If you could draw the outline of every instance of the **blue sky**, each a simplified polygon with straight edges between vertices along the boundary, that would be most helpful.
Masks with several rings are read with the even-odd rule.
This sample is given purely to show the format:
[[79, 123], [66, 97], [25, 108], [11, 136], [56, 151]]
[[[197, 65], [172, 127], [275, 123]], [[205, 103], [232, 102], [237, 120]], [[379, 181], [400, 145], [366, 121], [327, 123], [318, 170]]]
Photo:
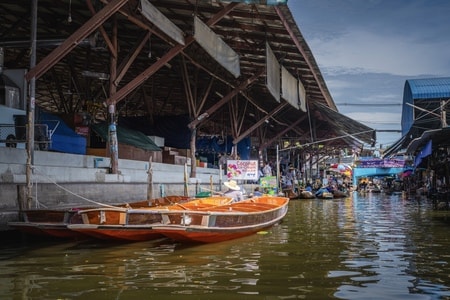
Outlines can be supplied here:
[[[401, 130], [400, 126], [404, 84], [407, 79], [442, 77], [450, 77], [450, 1], [446, 0], [289, 0], [288, 5], [302, 34], [311, 49], [339, 112], [374, 129], [381, 130]], [[391, 133], [377, 132], [377, 146], [386, 147], [401, 138], [401, 133]]]

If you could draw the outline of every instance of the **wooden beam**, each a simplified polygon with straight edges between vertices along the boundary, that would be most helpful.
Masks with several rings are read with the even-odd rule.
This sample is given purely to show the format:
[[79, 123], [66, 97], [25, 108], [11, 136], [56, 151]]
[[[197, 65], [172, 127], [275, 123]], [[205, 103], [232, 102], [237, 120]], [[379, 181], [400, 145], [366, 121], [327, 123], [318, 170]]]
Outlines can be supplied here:
[[[194, 36], [190, 36], [185, 39], [185, 45], [178, 44], [172, 48], [156, 62], [137, 76], [117, 92], [110, 101], [117, 103], [127, 96], [130, 92], [136, 88], [144, 82], [161, 68], [168, 62], [171, 60], [183, 50], [195, 41]], [[221, 20], [224, 17], [233, 9], [240, 3], [232, 2], [211, 18], [206, 24], [210, 27]]]
[[289, 103], [285, 102], [283, 103], [281, 103], [278, 107], [271, 111], [268, 115], [261, 119], [248, 129], [242, 134], [234, 139], [233, 142], [234, 146], [235, 145], [241, 141], [244, 138], [259, 127], [266, 122], [267, 119], [271, 117], [277, 113]]
[[310, 60], [309, 57], [297, 38], [284, 15], [281, 11], [279, 7], [275, 6], [274, 8], [276, 11], [285, 28], [289, 34], [292, 40], [295, 44], [303, 56], [310, 69], [314, 76], [316, 82], [321, 92], [329, 107], [332, 108], [337, 111], [336, 104], [335, 106], [334, 102], [329, 95], [325, 90], [321, 83], [322, 82], [319, 78], [317, 72], [315, 72], [313, 65]]
[[[115, 51], [113, 44], [110, 39], [106, 31], [103, 26], [99, 26], [99, 30], [102, 35], [103, 38], [111, 53], [114, 53]], [[97, 13], [96, 12], [93, 5], [91, 0], [87, 0], [86, 3], [90, 11], [93, 16]]]
[[127, 58], [127, 59], [122, 62], [119, 67], [119, 73], [114, 81], [114, 86], [118, 86], [123, 77], [129, 69], [130, 67], [137, 57], [142, 50], [147, 41], [150, 39], [151, 33], [148, 31], [138, 44], [137, 43], [133, 49], [132, 49], [131, 53]]
[[101, 25], [123, 6], [129, 1], [127, 0], [113, 0], [108, 4], [94, 16], [85, 23], [59, 46], [43, 59], [25, 75], [26, 80], [29, 81], [33, 78], [38, 79], [47, 71], [55, 65], [73, 49], [84, 39]]
[[270, 145], [277, 139], [281, 136], [283, 135], [297, 125], [303, 120], [301, 119], [298, 120], [280, 132], [271, 139], [260, 145], [260, 149], [264, 149], [265, 148], [269, 145]]
[[252, 83], [265, 73], [265, 68], [255, 74], [251, 77], [243, 81], [239, 86], [234, 89], [211, 107], [206, 111], [194, 120], [188, 124], [189, 129], [190, 128], [194, 128], [201, 122], [205, 119], [212, 115], [218, 109], [229, 101], [235, 96], [239, 93], [244, 90]]

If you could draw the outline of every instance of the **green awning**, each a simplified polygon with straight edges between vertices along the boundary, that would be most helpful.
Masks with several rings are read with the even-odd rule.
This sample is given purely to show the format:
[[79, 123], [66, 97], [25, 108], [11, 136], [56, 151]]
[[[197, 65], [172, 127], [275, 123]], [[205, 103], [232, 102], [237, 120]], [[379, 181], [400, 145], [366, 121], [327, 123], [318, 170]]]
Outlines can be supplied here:
[[[116, 125], [117, 134], [118, 142], [124, 144], [130, 145], [142, 149], [152, 151], [162, 151], [150, 138], [141, 132], [122, 127]], [[103, 139], [106, 141], [108, 140], [108, 125], [105, 123], [95, 124], [91, 125], [91, 129], [99, 135]]]

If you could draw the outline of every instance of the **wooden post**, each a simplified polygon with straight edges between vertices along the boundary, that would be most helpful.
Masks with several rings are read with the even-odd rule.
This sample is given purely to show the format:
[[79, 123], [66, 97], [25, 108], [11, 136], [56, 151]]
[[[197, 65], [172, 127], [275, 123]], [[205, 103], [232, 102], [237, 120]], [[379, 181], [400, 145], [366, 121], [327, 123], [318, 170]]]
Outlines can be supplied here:
[[[118, 165], [118, 140], [117, 133], [116, 110], [116, 101], [110, 101], [108, 107], [109, 119], [110, 117], [108, 130], [109, 134], [110, 160], [111, 166], [110, 170], [112, 174], [119, 174]], [[112, 35], [113, 52], [110, 59], [110, 73], [109, 92], [111, 98], [117, 93], [117, 87], [114, 83], [117, 76], [118, 38], [118, 32], [117, 21], [115, 17], [112, 17], [113, 22]]]
[[195, 178], [196, 176], [196, 159], [195, 155], [196, 149], [196, 128], [192, 128], [194, 129], [191, 129], [190, 148], [191, 152], [191, 169], [190, 176], [191, 178]]
[[[210, 179], [210, 191], [212, 191], [213, 191], [213, 178], [211, 174]], [[211, 196], [212, 196], [212, 192], [211, 192]]]
[[32, 208], [31, 207], [28, 202], [28, 191], [26, 186], [21, 185], [17, 185], [17, 198], [19, 210], [20, 211], [28, 209]]
[[[32, 179], [34, 159], [34, 130], [35, 122], [34, 118], [35, 108], [35, 87], [36, 77], [33, 76], [30, 81], [30, 90], [28, 103], [27, 108], [27, 131], [26, 137], [27, 145], [26, 149], [27, 153], [26, 168], [26, 182], [27, 186], [25, 207], [20, 207], [23, 208], [30, 209], [32, 201]], [[34, 0], [32, 3], [32, 10], [31, 33], [31, 46], [30, 69], [34, 68], [36, 64], [36, 46], [37, 24], [37, 17], [38, 1]]]
[[195, 190], [196, 196], [199, 192], [199, 183], [197, 179], [196, 182], [196, 186]]
[[219, 164], [219, 189], [221, 192], [222, 188], [223, 178], [222, 180], [223, 175], [222, 164]]
[[148, 172], [148, 177], [147, 184], [148, 182], [147, 191], [147, 200], [152, 200], [153, 198], [153, 178], [152, 161], [152, 156], [150, 156], [149, 159], [149, 168], [147, 174]]
[[115, 105], [110, 105], [109, 108], [110, 117], [111, 121], [108, 127], [109, 140], [108, 138], [109, 145], [110, 157], [110, 170], [111, 174], [118, 174], [118, 144], [117, 131], [117, 127], [114, 120], [115, 116], [114, 117]]
[[187, 167], [187, 163], [185, 163], [184, 168], [184, 196], [188, 196], [188, 184]]

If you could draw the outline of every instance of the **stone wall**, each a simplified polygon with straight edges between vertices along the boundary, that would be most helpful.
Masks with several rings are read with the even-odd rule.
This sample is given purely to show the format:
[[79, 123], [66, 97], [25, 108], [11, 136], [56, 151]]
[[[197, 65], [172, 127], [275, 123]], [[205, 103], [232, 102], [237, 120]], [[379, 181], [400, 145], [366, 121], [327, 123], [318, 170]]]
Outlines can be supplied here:
[[[78, 206], [95, 206], [97, 202], [112, 204], [142, 200], [147, 198], [149, 162], [119, 159], [119, 174], [109, 174], [109, 158], [89, 155], [80, 155], [43, 151], [34, 151], [32, 183], [33, 196], [31, 208], [62, 208]], [[17, 220], [19, 208], [24, 205], [26, 186], [26, 170], [27, 152], [23, 149], [0, 147], [0, 230], [5, 228], [6, 221]], [[165, 195], [183, 195], [185, 187], [185, 166], [160, 163], [152, 163], [152, 197], [156, 198]], [[194, 196], [197, 192], [208, 190], [220, 191], [221, 181], [218, 169], [203, 168], [197, 167], [197, 178], [189, 178], [187, 186], [189, 196]], [[189, 165], [186, 173], [191, 173]]]

